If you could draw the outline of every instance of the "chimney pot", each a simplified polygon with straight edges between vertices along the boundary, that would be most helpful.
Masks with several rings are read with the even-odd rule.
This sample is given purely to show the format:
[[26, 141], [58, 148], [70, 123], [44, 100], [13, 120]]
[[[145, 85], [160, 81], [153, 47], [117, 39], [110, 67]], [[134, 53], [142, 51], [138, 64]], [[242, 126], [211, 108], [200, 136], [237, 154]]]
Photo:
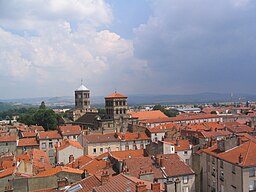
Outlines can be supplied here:
[[160, 192], [160, 183], [154, 182], [155, 183], [151, 183], [151, 188], [152, 192]]

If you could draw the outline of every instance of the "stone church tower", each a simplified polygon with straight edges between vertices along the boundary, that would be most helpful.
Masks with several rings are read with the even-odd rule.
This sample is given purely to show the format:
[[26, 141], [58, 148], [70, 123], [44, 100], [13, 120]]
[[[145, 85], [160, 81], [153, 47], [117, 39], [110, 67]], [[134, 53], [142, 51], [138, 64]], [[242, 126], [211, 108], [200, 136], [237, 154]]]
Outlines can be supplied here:
[[75, 89], [75, 108], [78, 109], [83, 109], [85, 110], [90, 108], [90, 90], [87, 88], [82, 84], [81, 85], [76, 91]]
[[128, 117], [129, 117], [127, 113], [128, 109], [127, 99], [128, 97], [118, 93], [114, 93], [106, 97], [105, 98], [105, 105], [106, 113], [109, 119], [112, 119], [117, 132], [125, 132], [128, 126]]

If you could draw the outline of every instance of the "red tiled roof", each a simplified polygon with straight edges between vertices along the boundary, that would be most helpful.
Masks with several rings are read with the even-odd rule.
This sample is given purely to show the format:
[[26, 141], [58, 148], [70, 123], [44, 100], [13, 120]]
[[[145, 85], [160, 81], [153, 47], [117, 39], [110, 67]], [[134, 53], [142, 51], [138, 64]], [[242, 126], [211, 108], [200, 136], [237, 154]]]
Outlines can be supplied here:
[[128, 132], [124, 132], [126, 133], [118, 133], [119, 139], [121, 139], [122, 141], [126, 141], [141, 140], [150, 140], [150, 138], [143, 132], [132, 132], [134, 133]]
[[169, 131], [173, 130], [175, 128], [179, 127], [177, 124], [173, 123], [169, 123], [167, 124], [156, 126], [152, 128], [148, 128], [148, 131], [152, 133], [157, 133]]
[[108, 133], [106, 134], [96, 134], [84, 135], [84, 142], [89, 143], [98, 143], [113, 142], [119, 142], [119, 139], [117, 134], [113, 133]]
[[98, 186], [101, 185], [101, 181], [94, 175], [90, 175], [92, 176], [89, 176], [84, 179], [82, 179], [82, 180], [72, 184], [69, 189], [73, 189], [71, 188], [76, 186], [79, 185], [80, 185], [81, 189], [80, 189], [75, 192], [90, 192], [94, 189], [93, 188]]
[[63, 140], [60, 145], [61, 146], [57, 147], [58, 152], [59, 151], [64, 149], [70, 146], [77, 147], [75, 148], [83, 149], [83, 148], [79, 142], [71, 140]]
[[[128, 190], [132, 192], [135, 192], [136, 190], [136, 186], [137, 182], [141, 182], [146, 183], [146, 181], [143, 181], [135, 178], [131, 179], [132, 178], [123, 174], [119, 174], [119, 175], [112, 177], [108, 182], [101, 186], [97, 187], [94, 188], [95, 192], [123, 192]], [[148, 190], [150, 189], [149, 185], [146, 185], [146, 187]], [[132, 180], [135, 179], [136, 181]]]
[[114, 158], [118, 160], [123, 160], [123, 159], [139, 157], [144, 157], [144, 149], [139, 149], [137, 150], [131, 150], [119, 151], [115, 151], [109, 152], [109, 155]]
[[43, 131], [41, 132], [40, 133], [39, 131], [38, 136], [40, 140], [53, 139], [60, 139], [62, 138], [60, 134], [59, 135], [58, 131]]
[[35, 132], [36, 131], [44, 131], [44, 128], [42, 126], [33, 125], [29, 126], [29, 128], [30, 130]]
[[161, 162], [162, 163], [161, 166], [163, 170], [169, 178], [170, 177], [175, 177], [185, 175], [189, 175], [194, 174], [193, 170], [186, 164], [181, 160], [177, 154], [169, 154], [167, 155], [159, 155], [163, 157], [163, 158]]
[[159, 110], [154, 110], [152, 111], [133, 112], [129, 112], [128, 114], [130, 114], [133, 118], [137, 118], [141, 121], [152, 119], [157, 119], [168, 118], [164, 113]]
[[124, 160], [123, 167], [127, 168], [130, 171], [126, 174], [128, 174], [135, 177], [139, 178], [140, 174], [146, 173], [152, 173], [154, 174], [154, 178], [162, 178], [163, 176], [163, 175], [160, 169], [155, 167], [154, 164], [154, 162], [151, 157], [141, 157], [139, 158], [129, 158]]
[[177, 145], [177, 140], [172, 140], [168, 141], [158, 141], [161, 142], [174, 145], [175, 149], [175, 151], [178, 151], [191, 150], [191, 146], [189, 142], [189, 140], [178, 140], [178, 144]]
[[104, 160], [92, 159], [94, 160], [92, 160], [84, 165], [82, 166], [81, 166], [80, 170], [85, 170], [91, 174], [94, 174], [103, 169], [106, 168], [107, 164], [108, 163]]
[[50, 169], [51, 167], [48, 155], [44, 151], [37, 149], [33, 149], [28, 151], [23, 154], [19, 155], [16, 156], [16, 160], [19, 161], [23, 161], [27, 162], [32, 160], [33, 166], [33, 174], [37, 174], [43, 171]]
[[0, 136], [0, 143], [3, 142], [16, 142], [17, 138], [16, 136], [12, 136], [6, 135], [4, 136]]
[[36, 137], [36, 133], [34, 132], [22, 132], [21, 135], [23, 138]]
[[[203, 152], [207, 153], [224, 160], [233, 164], [236, 164], [243, 167], [256, 166], [256, 144], [255, 142], [250, 140], [251, 141], [249, 141], [238, 146], [223, 152], [218, 149], [217, 145], [212, 146], [212, 147], [205, 149], [203, 149]], [[239, 163], [239, 158], [240, 154], [242, 157], [242, 163]]]
[[15, 167], [11, 167], [9, 168], [8, 168], [0, 172], [0, 178], [3, 178], [9, 176], [13, 174], [15, 170]]
[[81, 129], [80, 126], [76, 125], [72, 125], [74, 126], [60, 126], [59, 128], [62, 135], [79, 135], [81, 133]]
[[225, 136], [227, 136], [233, 134], [229, 131], [217, 130], [219, 131], [200, 131], [201, 134], [206, 138], [214, 137]]
[[128, 97], [119, 93], [114, 93], [110, 95], [105, 97], [105, 99], [109, 99], [118, 98], [126, 98]]
[[93, 158], [90, 157], [86, 155], [84, 156], [82, 156], [74, 160], [74, 162], [69, 163], [65, 165], [65, 166], [73, 168], [78, 168], [83, 166], [92, 160]]
[[36, 176], [51, 176], [61, 172], [65, 172], [77, 174], [82, 174], [83, 172], [82, 170], [70, 168], [71, 167], [59, 166], [58, 167], [52, 168], [46, 171], [40, 173]]
[[17, 145], [18, 147], [31, 146], [39, 146], [39, 143], [38, 143], [36, 138], [22, 138], [18, 140], [18, 144]]

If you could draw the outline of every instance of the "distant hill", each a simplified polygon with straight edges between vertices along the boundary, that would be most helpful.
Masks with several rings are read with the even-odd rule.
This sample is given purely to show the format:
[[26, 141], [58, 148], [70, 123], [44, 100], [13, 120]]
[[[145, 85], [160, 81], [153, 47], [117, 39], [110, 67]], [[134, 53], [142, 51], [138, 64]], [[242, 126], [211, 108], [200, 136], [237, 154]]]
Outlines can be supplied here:
[[[250, 94], [236, 94], [231, 98], [230, 94], [220, 93], [198, 93], [200, 94], [180, 95], [146, 95], [148, 94], [142, 95], [128, 95], [128, 101], [129, 105], [157, 104], [188, 104], [203, 103], [226, 102], [239, 102], [239, 98], [243, 98], [243, 101], [256, 101], [256, 95]], [[45, 101], [46, 105], [51, 107], [60, 106], [65, 106], [74, 107], [74, 96], [63, 96], [61, 97], [42, 97], [34, 98], [14, 99], [10, 99], [0, 100], [1, 104], [0, 109], [6, 109], [20, 105], [35, 105], [39, 106], [42, 101]], [[92, 105], [98, 107], [104, 107], [104, 96], [92, 96], [91, 101]]]

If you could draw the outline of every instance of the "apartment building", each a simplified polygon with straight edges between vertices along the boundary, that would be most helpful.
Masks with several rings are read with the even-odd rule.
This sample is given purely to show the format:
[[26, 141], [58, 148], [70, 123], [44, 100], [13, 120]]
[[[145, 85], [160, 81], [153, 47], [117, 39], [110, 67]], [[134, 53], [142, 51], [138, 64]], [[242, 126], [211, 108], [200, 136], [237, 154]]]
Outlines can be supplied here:
[[256, 191], [256, 143], [252, 139], [242, 144], [240, 139], [236, 137], [232, 137], [232, 138], [224, 140], [218, 141], [217, 144], [209, 148], [203, 149], [200, 156], [201, 176], [201, 184], [202, 186], [201, 191], [206, 192], [241, 192]]

